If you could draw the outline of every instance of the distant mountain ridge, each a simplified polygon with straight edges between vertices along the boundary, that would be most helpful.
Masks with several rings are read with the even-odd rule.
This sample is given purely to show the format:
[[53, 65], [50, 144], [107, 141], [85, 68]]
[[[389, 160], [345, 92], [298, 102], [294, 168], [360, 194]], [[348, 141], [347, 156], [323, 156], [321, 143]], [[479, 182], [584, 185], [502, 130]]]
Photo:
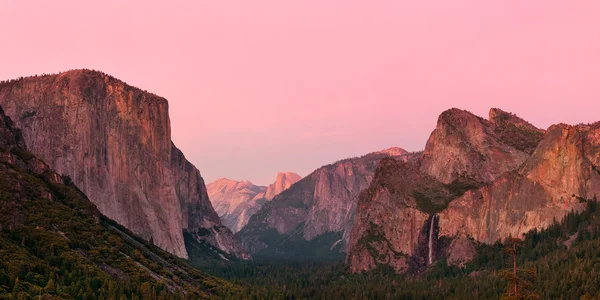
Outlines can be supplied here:
[[401, 160], [411, 160], [414, 155], [400, 148], [391, 148], [382, 151], [371, 153], [361, 157], [345, 159], [318, 169], [275, 197], [250, 218], [248, 224], [237, 233], [247, 251], [253, 253], [262, 254], [268, 257], [282, 257], [307, 259], [316, 258], [322, 254], [335, 256], [339, 257], [340, 253], [344, 248], [349, 235], [359, 194], [362, 190], [368, 187], [380, 159], [391, 155]]
[[299, 175], [289, 172], [279, 172], [274, 183], [267, 187], [263, 186], [257, 186], [248, 181], [235, 181], [224, 178], [219, 179], [207, 185], [207, 192], [215, 210], [220, 217], [224, 225], [231, 229], [234, 233], [239, 231], [242, 227], [246, 225], [250, 217], [260, 209], [265, 202], [270, 200], [275, 196], [288, 188], [301, 179]]

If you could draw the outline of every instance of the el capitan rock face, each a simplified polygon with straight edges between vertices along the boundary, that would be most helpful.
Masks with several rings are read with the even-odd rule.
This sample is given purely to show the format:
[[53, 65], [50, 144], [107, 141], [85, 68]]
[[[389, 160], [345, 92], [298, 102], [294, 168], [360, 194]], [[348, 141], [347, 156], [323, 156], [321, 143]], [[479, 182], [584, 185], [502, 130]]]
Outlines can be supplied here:
[[254, 185], [248, 181], [235, 181], [223, 178], [207, 185], [208, 194], [217, 214], [221, 217], [222, 223], [234, 232], [237, 232], [247, 224], [250, 217], [260, 210], [260, 209], [265, 202], [270, 200], [277, 194], [287, 189], [302, 178], [298, 175], [290, 172], [278, 173], [275, 182], [267, 187]]
[[[184, 230], [228, 253], [241, 256], [242, 252], [230, 231], [225, 228], [211, 206], [202, 177], [199, 172], [172, 143], [167, 101], [163, 98], [140, 90], [99, 72], [84, 70], [76, 70], [54, 75], [32, 77], [0, 84], [0, 104], [21, 130], [29, 150], [45, 161], [59, 173], [71, 177], [74, 182], [104, 214], [146, 239], [179, 257], [187, 257], [183, 236]], [[208, 230], [209, 234], [197, 234], [200, 229]]]
[[[318, 169], [304, 178], [263, 206], [261, 210], [251, 217], [250, 221], [238, 234], [247, 250], [253, 253], [257, 253], [269, 247], [276, 247], [283, 241], [296, 240], [302, 243], [312, 240], [319, 236], [329, 233], [338, 233], [340, 237], [323, 247], [335, 249], [339, 252], [340, 248], [344, 248], [349, 235], [353, 220], [359, 193], [369, 186], [379, 160], [390, 155], [390, 153], [398, 154], [397, 158], [401, 160], [407, 160], [411, 158], [411, 154], [399, 148], [369, 154], [359, 158], [347, 159]], [[285, 249], [277, 249], [278, 253], [284, 253]]]
[[[446, 256], [451, 264], [462, 265], [474, 256], [473, 242], [492, 243], [510, 236], [518, 236], [534, 228], [546, 228], [556, 219], [560, 220], [568, 211], [582, 209], [580, 198], [589, 199], [600, 193], [600, 172], [597, 166], [600, 161], [600, 124], [570, 126], [561, 124], [552, 126], [546, 131], [538, 129], [514, 115], [495, 109], [490, 110], [490, 120], [485, 120], [464, 111], [453, 109], [443, 113], [429, 140], [422, 158], [414, 160], [412, 165], [382, 161], [371, 187], [362, 194], [350, 240], [347, 261], [354, 271], [370, 270], [381, 264], [390, 265], [400, 272], [418, 269], [429, 264], [428, 258]], [[407, 182], [419, 182], [419, 178], [426, 178], [429, 183], [410, 186]], [[441, 236], [449, 237], [450, 244], [439, 245]]]

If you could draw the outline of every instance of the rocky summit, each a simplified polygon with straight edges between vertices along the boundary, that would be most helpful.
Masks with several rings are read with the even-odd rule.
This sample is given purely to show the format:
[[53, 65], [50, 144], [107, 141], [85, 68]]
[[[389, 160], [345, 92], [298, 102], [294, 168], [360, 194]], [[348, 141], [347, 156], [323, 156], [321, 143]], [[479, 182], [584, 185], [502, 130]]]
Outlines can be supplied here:
[[233, 232], [237, 232], [248, 223], [249, 218], [259, 210], [265, 202], [270, 200], [276, 195], [287, 189], [302, 178], [298, 175], [290, 172], [282, 173], [277, 174], [275, 182], [267, 187], [263, 186], [257, 186], [248, 181], [235, 181], [224, 178], [219, 179], [207, 185], [208, 194], [215, 210], [220, 217], [224, 225], [231, 229]]
[[286, 173], [279, 172], [276, 177], [276, 179], [274, 183], [268, 186], [265, 192], [263, 197], [268, 200], [272, 200], [274, 197], [290, 187], [295, 183], [299, 181], [302, 177], [297, 174], [290, 172], [284, 172]]
[[172, 143], [167, 101], [163, 98], [128, 85], [121, 81], [99, 72], [84, 70], [76, 70], [54, 75], [30, 77], [0, 84], [0, 104], [23, 132], [24, 140], [31, 152], [46, 162], [60, 174], [70, 177], [98, 208], [100, 212], [154, 244], [180, 257], [188, 257], [184, 241], [184, 230], [197, 239], [210, 244], [229, 254], [244, 256], [242, 251], [230, 230], [224, 226], [211, 205], [202, 176], [177, 147]]
[[249, 222], [238, 234], [245, 248], [252, 253], [261, 253], [271, 256], [279, 256], [287, 258], [307, 258], [319, 256], [324, 253], [339, 253], [344, 250], [351, 229], [359, 193], [368, 187], [372, 179], [379, 160], [386, 157], [393, 156], [400, 160], [409, 160], [414, 155], [398, 147], [369, 154], [362, 157], [347, 159], [322, 167], [318, 169], [275, 197], [250, 218]]
[[346, 260], [352, 270], [358, 272], [373, 269], [380, 265], [392, 266], [399, 273], [421, 270], [441, 258], [454, 265], [462, 266], [476, 255], [474, 245], [478, 243], [492, 244], [510, 237], [520, 237], [529, 230], [546, 228], [569, 212], [583, 209], [585, 201], [600, 193], [600, 123], [572, 126], [561, 124], [542, 130], [514, 115], [495, 108], [490, 110], [487, 120], [462, 110], [452, 109], [442, 113], [422, 155], [408, 162], [399, 162], [392, 159], [382, 160], [368, 189], [361, 193]]

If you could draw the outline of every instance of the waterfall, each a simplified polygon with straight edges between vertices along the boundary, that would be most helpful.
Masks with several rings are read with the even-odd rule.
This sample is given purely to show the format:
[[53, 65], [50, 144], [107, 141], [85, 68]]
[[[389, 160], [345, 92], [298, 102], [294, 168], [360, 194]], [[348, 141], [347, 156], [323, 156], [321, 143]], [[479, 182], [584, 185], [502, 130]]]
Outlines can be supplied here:
[[429, 232], [428, 251], [428, 265], [432, 264], [433, 262], [433, 239], [434, 229], [435, 215], [433, 215], [431, 219]]

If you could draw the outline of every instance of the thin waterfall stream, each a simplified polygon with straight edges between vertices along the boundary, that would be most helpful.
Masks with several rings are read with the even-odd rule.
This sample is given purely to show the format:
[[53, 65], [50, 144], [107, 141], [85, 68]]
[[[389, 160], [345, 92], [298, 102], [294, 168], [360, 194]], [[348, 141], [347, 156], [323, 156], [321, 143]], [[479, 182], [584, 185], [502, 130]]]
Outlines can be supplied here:
[[435, 214], [431, 219], [429, 232], [428, 251], [428, 265], [432, 264], [433, 262], [433, 238], [434, 230]]

